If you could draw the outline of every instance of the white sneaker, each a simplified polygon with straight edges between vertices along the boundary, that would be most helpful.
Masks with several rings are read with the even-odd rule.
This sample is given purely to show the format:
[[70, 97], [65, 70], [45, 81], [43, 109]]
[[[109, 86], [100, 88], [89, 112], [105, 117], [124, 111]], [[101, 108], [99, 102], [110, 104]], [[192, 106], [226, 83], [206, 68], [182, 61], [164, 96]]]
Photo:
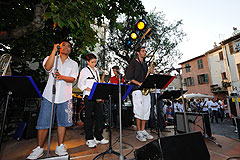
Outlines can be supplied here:
[[151, 135], [145, 130], [143, 130], [142, 133], [146, 139], [152, 139], [155, 138]]
[[87, 140], [86, 142], [86, 146], [87, 144], [89, 148], [91, 148], [96, 147], [96, 143], [95, 140]]
[[137, 131], [136, 135], [136, 139], [138, 139], [140, 141], [145, 142], [146, 140], [146, 139], [143, 134], [142, 131]]
[[25, 159], [29, 159], [34, 160], [42, 156], [43, 154], [43, 148], [40, 148], [40, 146], [36, 147], [38, 148], [33, 149], [33, 152]]
[[56, 147], [55, 154], [59, 156], [67, 155], [68, 153], [66, 149], [64, 144], [60, 144], [62, 145]]
[[110, 141], [103, 138], [101, 141], [97, 140], [96, 139], [94, 136], [95, 143], [98, 144], [108, 144], [109, 142]]

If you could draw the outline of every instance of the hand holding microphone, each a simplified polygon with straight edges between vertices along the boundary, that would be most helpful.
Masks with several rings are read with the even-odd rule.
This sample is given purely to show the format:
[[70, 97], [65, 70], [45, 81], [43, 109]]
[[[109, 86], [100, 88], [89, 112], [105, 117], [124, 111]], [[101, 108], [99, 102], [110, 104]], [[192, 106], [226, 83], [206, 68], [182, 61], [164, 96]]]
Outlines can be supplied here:
[[57, 43], [58, 44], [54, 44], [53, 52], [56, 54], [57, 52], [57, 56], [60, 52], [61, 46]]

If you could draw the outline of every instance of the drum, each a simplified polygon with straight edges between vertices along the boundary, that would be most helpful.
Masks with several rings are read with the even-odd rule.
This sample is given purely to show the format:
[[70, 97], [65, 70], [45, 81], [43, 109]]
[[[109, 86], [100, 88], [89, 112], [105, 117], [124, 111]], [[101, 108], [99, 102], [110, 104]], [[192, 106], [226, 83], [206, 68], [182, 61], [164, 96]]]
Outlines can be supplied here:
[[72, 94], [73, 109], [73, 113], [72, 120], [73, 118], [73, 123], [75, 126], [80, 119], [80, 111], [82, 107], [83, 103], [82, 96], [76, 94]]

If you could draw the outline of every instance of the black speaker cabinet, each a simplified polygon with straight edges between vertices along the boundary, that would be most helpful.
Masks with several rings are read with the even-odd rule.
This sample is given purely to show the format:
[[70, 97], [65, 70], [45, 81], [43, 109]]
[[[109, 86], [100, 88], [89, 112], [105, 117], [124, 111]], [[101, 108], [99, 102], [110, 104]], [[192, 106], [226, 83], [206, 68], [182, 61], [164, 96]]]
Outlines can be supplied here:
[[37, 123], [37, 122], [39, 111], [26, 111], [25, 113], [24, 111], [24, 116], [23, 121], [27, 123], [27, 124], [24, 131], [23, 137], [27, 139], [33, 138], [37, 137], [37, 131], [35, 127], [36, 127]]
[[210, 156], [207, 148], [202, 135], [200, 132], [194, 132], [192, 133], [166, 137], [161, 137], [160, 140], [162, 151], [160, 150], [159, 143], [158, 139], [151, 142], [140, 148], [135, 151], [135, 156], [136, 160], [160, 160], [162, 156], [165, 160], [210, 160]]
[[237, 126], [238, 132], [238, 137], [240, 140], [240, 117], [237, 117], [236, 120], [237, 125], [236, 123]]
[[[187, 123], [189, 130], [189, 132], [199, 131], [204, 135], [206, 131], [207, 136], [210, 137], [212, 136], [210, 124], [209, 118], [209, 114], [207, 113], [202, 113], [186, 112]], [[177, 131], [180, 132], [186, 132], [185, 128], [184, 113], [182, 112], [176, 112], [176, 123]]]
[[230, 96], [228, 97], [227, 98], [228, 107], [229, 111], [231, 117], [232, 115], [236, 117], [240, 117], [240, 97], [234, 96]]
[[130, 127], [133, 123], [133, 108], [131, 107], [123, 107], [122, 110], [122, 126], [125, 127]]

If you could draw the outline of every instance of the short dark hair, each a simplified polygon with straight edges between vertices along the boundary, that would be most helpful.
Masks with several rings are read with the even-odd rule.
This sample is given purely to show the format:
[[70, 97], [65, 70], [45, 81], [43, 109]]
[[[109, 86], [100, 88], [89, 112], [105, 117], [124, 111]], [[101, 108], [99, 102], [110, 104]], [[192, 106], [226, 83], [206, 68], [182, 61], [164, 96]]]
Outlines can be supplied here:
[[112, 69], [120, 70], [118, 69], [120, 69], [119, 66], [113, 66]]
[[136, 50], [136, 52], [140, 52], [143, 47], [145, 49], [147, 47], [143, 46], [139, 46]]
[[89, 61], [92, 59], [97, 59], [97, 58], [93, 53], [89, 53], [86, 57], [86, 60]]
[[60, 43], [65, 42], [69, 43], [71, 48], [72, 48], [72, 43], [68, 40], [62, 40], [64, 41], [60, 41], [62, 42]]

